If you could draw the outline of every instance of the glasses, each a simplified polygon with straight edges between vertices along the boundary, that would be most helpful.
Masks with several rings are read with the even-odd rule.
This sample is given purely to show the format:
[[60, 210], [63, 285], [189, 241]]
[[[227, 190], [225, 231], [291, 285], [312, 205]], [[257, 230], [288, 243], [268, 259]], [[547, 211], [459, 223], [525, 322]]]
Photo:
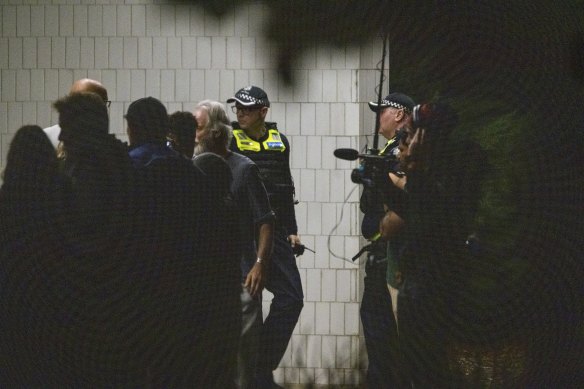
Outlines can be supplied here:
[[240, 113], [246, 115], [247, 115], [254, 111], [261, 109], [263, 107], [258, 106], [252, 107], [244, 107], [232, 106], [231, 108], [233, 113], [237, 114]]
[[109, 100], [105, 101], [105, 103], [107, 108], [110, 108], [111, 102], [112, 101]]

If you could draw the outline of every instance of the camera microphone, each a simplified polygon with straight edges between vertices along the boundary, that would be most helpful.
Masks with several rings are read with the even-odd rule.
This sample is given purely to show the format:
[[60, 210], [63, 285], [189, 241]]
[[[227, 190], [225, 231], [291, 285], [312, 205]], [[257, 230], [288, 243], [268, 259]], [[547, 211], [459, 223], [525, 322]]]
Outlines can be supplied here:
[[373, 154], [363, 154], [354, 149], [346, 148], [340, 148], [334, 150], [334, 156], [340, 159], [351, 161], [356, 160], [360, 158], [371, 160], [377, 160], [381, 161], [386, 159], [388, 156], [378, 155], [376, 150], [368, 150], [371, 152], [376, 152]]
[[340, 159], [351, 161], [357, 160], [360, 156], [358, 151], [354, 149], [346, 148], [341, 148], [334, 150], [334, 156]]

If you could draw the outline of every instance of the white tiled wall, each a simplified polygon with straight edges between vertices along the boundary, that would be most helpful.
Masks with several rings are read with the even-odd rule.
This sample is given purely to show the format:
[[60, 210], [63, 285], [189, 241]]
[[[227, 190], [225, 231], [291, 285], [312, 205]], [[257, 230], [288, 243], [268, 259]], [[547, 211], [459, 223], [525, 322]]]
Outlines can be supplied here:
[[253, 84], [264, 87], [273, 103], [268, 119], [276, 121], [292, 144], [291, 164], [298, 198], [297, 214], [300, 233], [305, 244], [316, 250], [316, 254], [307, 251], [298, 261], [305, 293], [305, 306], [276, 378], [279, 382], [356, 385], [362, 382], [364, 344], [360, 335], [359, 306], [362, 284], [362, 269], [348, 259], [359, 250], [359, 191], [349, 178], [354, 163], [334, 159], [333, 150], [339, 147], [361, 148], [365, 141], [362, 136], [373, 128], [373, 116], [363, 102], [373, 98], [377, 74], [374, 70], [380, 50], [377, 46], [350, 48], [313, 47], [307, 50], [295, 71], [297, 84], [289, 88], [279, 80], [275, 71], [275, 48], [261, 37], [262, 21], [268, 10], [256, 2], [246, 2], [218, 20], [197, 6], [168, 4], [157, 0], [0, 0], [0, 165], [4, 164], [10, 140], [20, 125], [33, 123], [46, 127], [58, 121], [50, 103], [66, 94], [74, 80], [84, 77], [99, 79], [108, 89], [111, 101], [111, 131], [126, 139], [123, 115], [131, 100], [150, 95], [160, 99], [170, 111], [191, 110], [197, 102], [205, 98], [224, 101], [242, 86]]

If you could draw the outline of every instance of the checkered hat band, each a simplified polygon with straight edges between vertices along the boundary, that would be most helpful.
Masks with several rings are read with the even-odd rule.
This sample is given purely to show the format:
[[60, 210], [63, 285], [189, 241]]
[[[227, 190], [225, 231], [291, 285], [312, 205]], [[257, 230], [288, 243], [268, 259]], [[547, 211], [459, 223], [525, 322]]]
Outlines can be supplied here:
[[382, 107], [386, 106], [388, 107], [392, 107], [398, 109], [403, 109], [408, 112], [409, 112], [409, 109], [406, 107], [398, 103], [391, 101], [386, 100], [382, 100], [381, 105]]
[[248, 102], [252, 104], [259, 105], [264, 105], [265, 103], [263, 99], [258, 99], [246, 94], [238, 94], [235, 96], [238, 100], [242, 100], [242, 103], [246, 105], [248, 105], [244, 102]]

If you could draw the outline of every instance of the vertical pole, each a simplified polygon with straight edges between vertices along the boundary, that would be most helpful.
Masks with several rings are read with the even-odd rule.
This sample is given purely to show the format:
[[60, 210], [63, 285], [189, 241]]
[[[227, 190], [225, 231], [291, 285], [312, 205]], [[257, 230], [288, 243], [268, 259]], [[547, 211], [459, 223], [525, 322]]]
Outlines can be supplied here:
[[[388, 34], [385, 34], [383, 38], [383, 47], [381, 63], [380, 72], [380, 79], [379, 83], [377, 100], [378, 108], [381, 104], [383, 91], [383, 87], [385, 64], [385, 60], [387, 53], [388, 38]], [[376, 113], [375, 130], [373, 143], [373, 147], [372, 151], [377, 155], [378, 148], [378, 144], [380, 121], [380, 110], [378, 109]]]

